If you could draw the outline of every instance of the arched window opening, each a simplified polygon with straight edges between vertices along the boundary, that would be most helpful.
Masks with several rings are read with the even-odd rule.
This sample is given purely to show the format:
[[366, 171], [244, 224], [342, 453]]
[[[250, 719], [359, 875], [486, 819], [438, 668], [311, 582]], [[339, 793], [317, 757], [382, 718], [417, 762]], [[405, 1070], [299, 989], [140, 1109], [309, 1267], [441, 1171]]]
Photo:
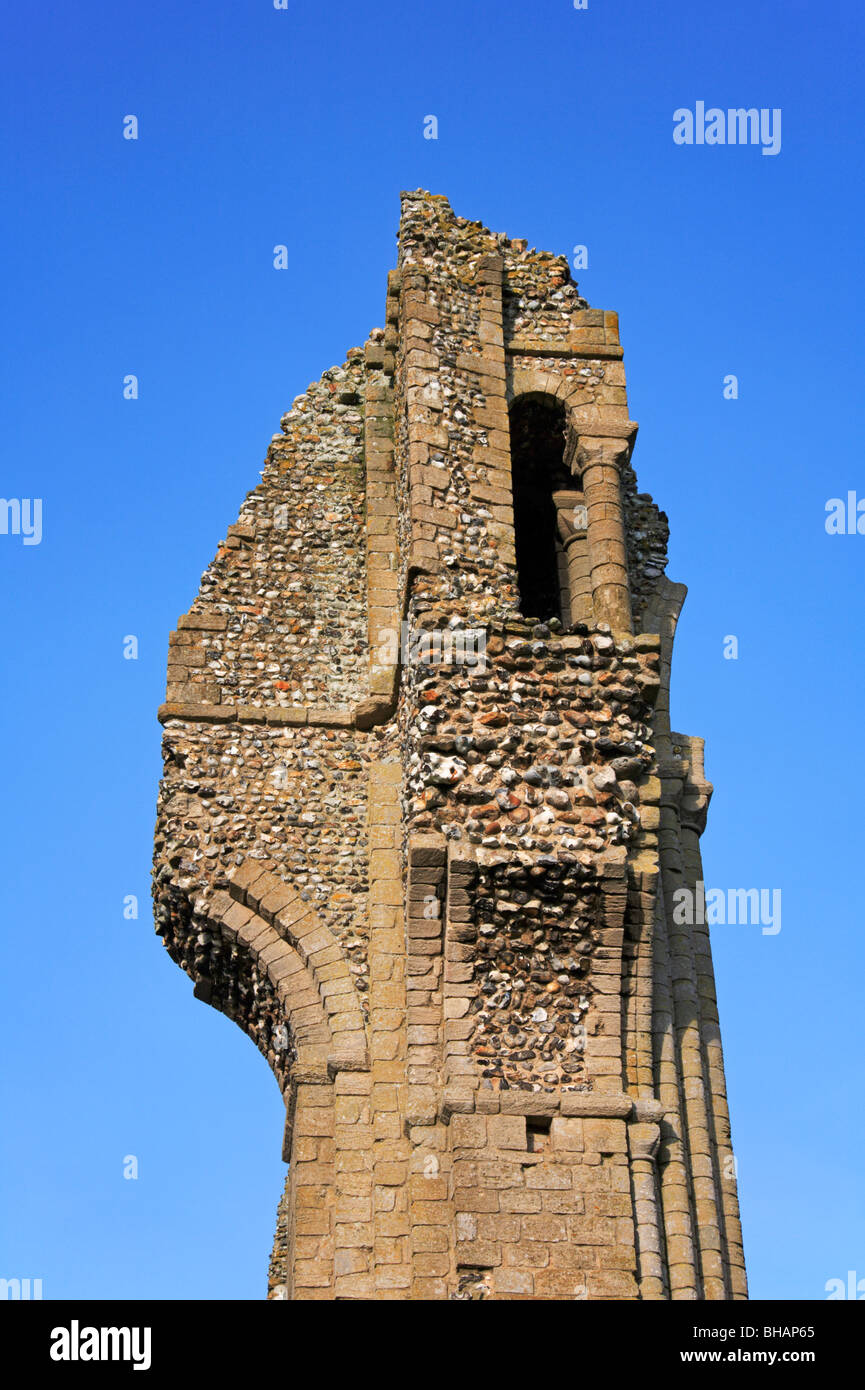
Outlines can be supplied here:
[[564, 405], [554, 397], [542, 395], [518, 397], [510, 409], [510, 431], [516, 562], [522, 616], [546, 621], [554, 617], [567, 626], [571, 623], [568, 563], [560, 522], [561, 494], [567, 494], [568, 503], [575, 494], [576, 482], [564, 460], [566, 437], [566, 420]]

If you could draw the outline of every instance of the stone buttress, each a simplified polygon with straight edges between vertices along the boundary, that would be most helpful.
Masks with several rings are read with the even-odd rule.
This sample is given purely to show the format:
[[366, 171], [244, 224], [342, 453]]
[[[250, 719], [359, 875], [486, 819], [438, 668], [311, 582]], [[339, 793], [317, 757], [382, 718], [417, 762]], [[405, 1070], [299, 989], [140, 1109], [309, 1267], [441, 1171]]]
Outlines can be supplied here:
[[260, 484], [248, 495], [171, 639], [154, 878], [157, 931], [202, 1000], [236, 1020], [268, 1059], [284, 1096], [286, 1181], [270, 1268], [270, 1297], [296, 1299], [733, 1299], [747, 1296], [709, 932], [675, 923], [673, 893], [702, 881], [699, 846], [711, 789], [704, 776], [701, 740], [670, 731], [669, 680], [674, 630], [685, 589], [665, 579], [667, 519], [637, 486], [630, 460], [637, 427], [629, 418], [616, 314], [587, 307], [564, 260], [455, 216], [442, 196], [403, 194], [397, 269], [387, 276], [386, 323], [296, 400], [270, 444]]

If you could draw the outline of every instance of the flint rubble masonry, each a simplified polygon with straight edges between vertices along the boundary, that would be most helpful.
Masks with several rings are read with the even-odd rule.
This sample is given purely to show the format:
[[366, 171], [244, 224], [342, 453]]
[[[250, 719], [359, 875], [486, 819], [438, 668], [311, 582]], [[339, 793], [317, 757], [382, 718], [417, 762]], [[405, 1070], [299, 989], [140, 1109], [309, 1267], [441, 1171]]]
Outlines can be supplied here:
[[[675, 893], [703, 881], [698, 847], [710, 795], [699, 740], [670, 732], [669, 663], [684, 588], [665, 579], [667, 522], [648, 494], [638, 492], [617, 315], [590, 307], [572, 282], [567, 261], [454, 215], [445, 198], [419, 191], [403, 194], [397, 267], [387, 275], [384, 324], [296, 399], [268, 449], [261, 481], [245, 499], [170, 641], [153, 885], [157, 930], [171, 956], [193, 979], [195, 996], [235, 1020], [269, 1061], [286, 1103], [283, 1156], [289, 1165], [269, 1272], [272, 1299], [726, 1299], [747, 1297], [708, 926], [674, 920]], [[522, 422], [554, 404], [563, 425], [557, 531], [536, 538], [559, 555], [560, 612], [522, 612], [516, 553], [510, 410], [520, 400]], [[456, 632], [483, 646], [483, 663], [457, 661]]]

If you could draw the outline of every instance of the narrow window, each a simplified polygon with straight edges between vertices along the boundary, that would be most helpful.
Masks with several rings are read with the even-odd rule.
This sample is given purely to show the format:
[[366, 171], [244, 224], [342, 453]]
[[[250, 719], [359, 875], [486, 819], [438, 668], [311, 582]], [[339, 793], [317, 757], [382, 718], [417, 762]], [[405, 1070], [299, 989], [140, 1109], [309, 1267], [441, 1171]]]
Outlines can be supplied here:
[[510, 409], [510, 430], [516, 561], [522, 615], [544, 621], [554, 618], [568, 625], [570, 621], [568, 601], [567, 567], [559, 527], [554, 493], [574, 489], [574, 480], [564, 462], [565, 432], [565, 412], [562, 403], [552, 396], [519, 396]]

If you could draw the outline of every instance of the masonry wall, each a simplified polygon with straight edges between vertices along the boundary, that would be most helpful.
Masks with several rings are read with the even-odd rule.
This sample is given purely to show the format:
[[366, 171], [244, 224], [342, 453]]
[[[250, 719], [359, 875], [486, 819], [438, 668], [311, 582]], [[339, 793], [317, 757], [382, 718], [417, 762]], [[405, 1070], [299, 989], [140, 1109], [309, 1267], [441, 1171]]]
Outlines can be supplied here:
[[[699, 841], [709, 797], [699, 741], [669, 733], [669, 678], [673, 631], [684, 591], [665, 579], [667, 520], [636, 483], [617, 315], [588, 308], [561, 259], [454, 216], [443, 197], [403, 194], [398, 266], [388, 275], [384, 326], [294, 402], [269, 450], [261, 483], [248, 497], [171, 641], [154, 883], [158, 932], [203, 999], [235, 1019], [266, 1055], [286, 1098], [286, 1180], [268, 1281], [272, 1298], [726, 1298], [746, 1295], [709, 939], [671, 921], [672, 891], [699, 876]], [[575, 478], [560, 511], [575, 599], [565, 621], [521, 611], [511, 480], [510, 405], [519, 398], [554, 398], [564, 409], [563, 459]]]

